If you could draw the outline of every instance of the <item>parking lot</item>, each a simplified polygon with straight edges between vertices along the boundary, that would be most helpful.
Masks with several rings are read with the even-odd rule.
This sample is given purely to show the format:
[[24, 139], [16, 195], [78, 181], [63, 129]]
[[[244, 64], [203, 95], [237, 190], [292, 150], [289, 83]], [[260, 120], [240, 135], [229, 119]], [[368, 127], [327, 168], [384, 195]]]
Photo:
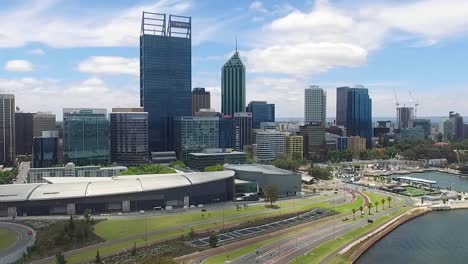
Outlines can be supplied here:
[[[330, 210], [322, 209], [315, 209], [308, 212], [297, 216], [282, 220], [263, 225], [245, 228], [224, 233], [218, 234], [218, 244], [224, 244], [234, 240], [245, 238], [262, 233], [306, 222], [312, 221], [330, 213]], [[209, 237], [202, 238], [191, 241], [192, 244], [203, 247], [209, 245]]]

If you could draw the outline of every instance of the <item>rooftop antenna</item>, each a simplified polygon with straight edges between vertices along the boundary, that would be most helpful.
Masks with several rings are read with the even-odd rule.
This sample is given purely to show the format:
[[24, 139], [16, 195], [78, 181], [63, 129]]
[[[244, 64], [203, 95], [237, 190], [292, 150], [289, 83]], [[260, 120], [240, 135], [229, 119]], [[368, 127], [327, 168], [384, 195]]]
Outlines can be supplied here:
[[237, 35], [236, 33], [235, 42], [235, 49], [237, 53]]

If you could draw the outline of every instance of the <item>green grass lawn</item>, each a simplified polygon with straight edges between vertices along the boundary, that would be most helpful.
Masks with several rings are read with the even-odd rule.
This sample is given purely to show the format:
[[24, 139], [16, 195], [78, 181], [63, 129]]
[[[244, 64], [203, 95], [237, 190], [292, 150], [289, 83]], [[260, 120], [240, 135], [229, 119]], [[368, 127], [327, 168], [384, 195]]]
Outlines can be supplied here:
[[387, 198], [388, 196], [383, 195], [370, 192], [364, 192], [365, 195], [369, 197], [370, 200], [373, 204], [376, 201], [378, 201], [380, 204], [382, 199], [385, 199], [385, 203], [388, 204]]
[[[346, 244], [351, 242], [369, 232], [377, 228], [383, 224], [388, 220], [402, 213], [408, 209], [406, 208], [402, 208], [393, 213], [381, 217], [375, 220], [373, 224], [369, 224], [365, 226], [355, 229], [345, 234], [327, 242], [323, 244], [304, 255], [291, 262], [292, 263], [311, 264], [315, 263], [319, 263], [325, 258], [339, 248]], [[336, 256], [330, 263], [349, 263], [344, 256]]]
[[405, 187], [406, 190], [403, 192], [400, 193], [409, 196], [420, 196], [425, 195], [430, 193], [431, 192], [422, 189], [410, 186]]
[[8, 229], [4, 228], [0, 228], [0, 251], [1, 251], [9, 247], [15, 243], [16, 239], [16, 234], [12, 231]]

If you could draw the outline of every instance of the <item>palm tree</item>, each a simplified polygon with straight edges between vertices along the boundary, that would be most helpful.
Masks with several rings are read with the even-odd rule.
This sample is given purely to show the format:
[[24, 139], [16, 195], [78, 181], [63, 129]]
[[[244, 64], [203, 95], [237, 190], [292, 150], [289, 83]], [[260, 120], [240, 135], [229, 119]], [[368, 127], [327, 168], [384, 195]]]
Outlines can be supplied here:
[[379, 201], [375, 201], [374, 203], [376, 208], [375, 209], [376, 212], [378, 212], [378, 209]]
[[355, 220], [355, 214], [357, 210], [358, 209], [353, 208], [352, 210], [353, 216], [353, 220]]
[[390, 209], [391, 207], [391, 203], [392, 199], [389, 195], [389, 197], [387, 197], [387, 200], [389, 204]]
[[386, 201], [385, 198], [382, 198], [381, 200], [382, 206], [382, 210], [386, 209], [384, 207]]
[[362, 215], [364, 208], [362, 205], [359, 207], [359, 209], [361, 213], [361, 219], [363, 216]]
[[368, 215], [371, 215], [371, 209], [373, 206], [372, 202], [371, 204], [370, 202], [367, 206], [368, 210]]

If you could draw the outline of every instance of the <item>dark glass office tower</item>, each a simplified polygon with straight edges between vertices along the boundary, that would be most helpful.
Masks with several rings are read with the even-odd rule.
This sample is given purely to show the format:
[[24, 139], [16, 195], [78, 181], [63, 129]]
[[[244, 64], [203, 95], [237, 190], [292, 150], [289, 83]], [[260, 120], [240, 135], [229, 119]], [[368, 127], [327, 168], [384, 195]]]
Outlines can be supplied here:
[[0, 165], [4, 165], [9, 166], [13, 165], [15, 160], [16, 155], [15, 140], [15, 96], [12, 94], [0, 94]]
[[349, 87], [338, 87], [337, 90], [337, 95], [336, 100], [337, 98], [336, 105], [336, 125], [346, 127], [347, 113], [347, 99], [348, 91]]
[[196, 113], [200, 111], [200, 109], [209, 109], [211, 108], [210, 97], [210, 92], [206, 91], [205, 92], [205, 88], [194, 88], [192, 92], [192, 114], [194, 117]]
[[173, 118], [179, 116], [190, 116], [192, 111], [191, 106], [191, 18], [169, 15], [168, 21], [165, 14], [143, 12], [140, 41], [140, 104], [149, 115], [149, 141], [150, 151], [162, 151], [173, 150]]
[[16, 155], [32, 155], [33, 133], [33, 119], [34, 113], [30, 113], [16, 112], [15, 115], [15, 131], [16, 151]]
[[45, 132], [46, 135], [39, 137], [34, 137], [33, 143], [32, 168], [41, 168], [52, 167], [58, 164], [58, 131], [51, 131], [49, 132]]
[[236, 150], [244, 150], [244, 147], [252, 145], [253, 141], [252, 117], [252, 113], [248, 112], [242, 112], [240, 113], [234, 113], [234, 118], [236, 125], [236, 130], [238, 127], [239, 138], [237, 142], [236, 143]]
[[143, 108], [113, 108], [110, 114], [110, 149], [111, 161], [121, 165], [135, 165], [148, 162], [148, 157], [149, 153], [148, 148], [148, 113], [143, 112]]
[[[358, 136], [366, 138], [368, 148], [372, 147], [372, 101], [369, 96], [368, 89], [361, 86], [353, 88], [345, 87], [337, 88], [337, 103], [343, 103], [346, 107], [344, 112], [343, 105], [337, 104], [337, 125], [343, 125], [343, 119], [345, 116], [344, 124], [348, 136]], [[340, 124], [338, 124], [338, 120], [340, 120]]]
[[219, 147], [222, 148], [235, 148], [236, 146], [236, 124], [234, 120], [235, 119], [228, 116], [224, 116], [219, 119]]
[[109, 122], [107, 118], [107, 113], [106, 109], [69, 109], [65, 108], [63, 111], [63, 126], [64, 138], [63, 142], [64, 146], [64, 155], [65, 163], [72, 162], [78, 166], [105, 164], [109, 164]]
[[246, 100], [246, 70], [245, 66], [242, 61], [237, 50], [228, 61], [223, 65], [221, 75], [222, 75], [221, 82], [222, 111], [222, 114], [231, 116], [238, 112], [245, 112]]
[[260, 129], [260, 123], [263, 122], [275, 122], [275, 105], [273, 104], [268, 104], [267, 102], [263, 101], [251, 101], [248, 105], [246, 111], [252, 113], [253, 123], [253, 128], [256, 129]]

